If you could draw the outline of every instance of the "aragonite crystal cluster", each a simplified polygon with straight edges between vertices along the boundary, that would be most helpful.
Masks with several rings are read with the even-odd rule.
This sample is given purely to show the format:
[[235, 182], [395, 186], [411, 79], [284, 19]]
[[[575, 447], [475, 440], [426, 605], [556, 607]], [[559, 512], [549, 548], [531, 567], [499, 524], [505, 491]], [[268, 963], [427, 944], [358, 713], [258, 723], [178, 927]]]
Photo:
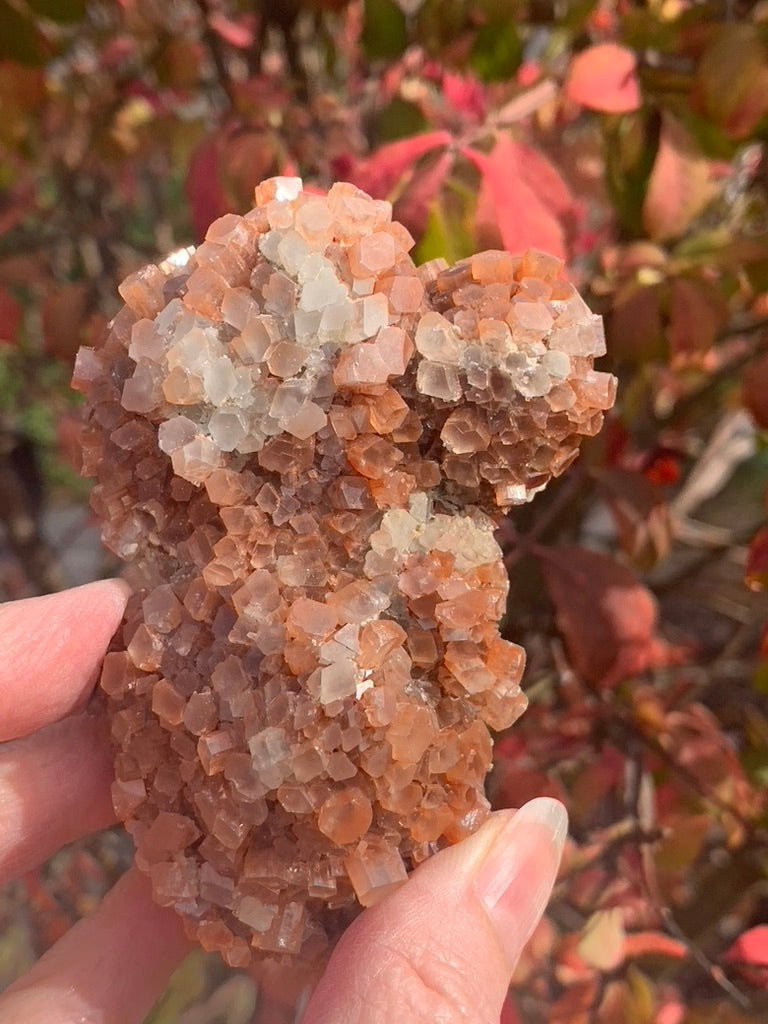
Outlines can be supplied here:
[[116, 749], [114, 803], [135, 841], [138, 865], [150, 876], [156, 899], [183, 914], [189, 933], [233, 965], [247, 965], [255, 955], [318, 961], [356, 909], [376, 903], [432, 852], [473, 832], [489, 811], [482, 784], [491, 762], [490, 730], [506, 729], [522, 712], [523, 650], [498, 635], [508, 585], [492, 517], [528, 499], [573, 460], [581, 435], [595, 434], [614, 398], [614, 378], [593, 369], [593, 358], [604, 351], [601, 324], [547, 255], [485, 252], [450, 267], [438, 259], [417, 268], [408, 253], [413, 239], [391, 216], [391, 206], [340, 182], [323, 197], [303, 192], [301, 180], [276, 178], [257, 187], [255, 210], [215, 221], [202, 245], [131, 275], [119, 289], [125, 303], [101, 348], [79, 350], [73, 383], [88, 400], [83, 442], [85, 472], [97, 477], [92, 499], [107, 545], [127, 562], [135, 593], [102, 673]]

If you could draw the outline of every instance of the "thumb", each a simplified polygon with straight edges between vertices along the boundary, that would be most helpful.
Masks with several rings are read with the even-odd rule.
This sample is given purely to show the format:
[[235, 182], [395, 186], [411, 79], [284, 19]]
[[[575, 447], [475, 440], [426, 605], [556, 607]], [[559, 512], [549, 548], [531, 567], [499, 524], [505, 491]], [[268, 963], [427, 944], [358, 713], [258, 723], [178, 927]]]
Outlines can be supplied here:
[[567, 816], [561, 804], [549, 798], [537, 798], [517, 812], [500, 811], [492, 815], [476, 834], [423, 863], [402, 887], [360, 916], [344, 934], [307, 1006], [302, 1024], [389, 1024], [394, 1020], [409, 1024], [497, 1024], [514, 965], [544, 909], [554, 883], [567, 830]]

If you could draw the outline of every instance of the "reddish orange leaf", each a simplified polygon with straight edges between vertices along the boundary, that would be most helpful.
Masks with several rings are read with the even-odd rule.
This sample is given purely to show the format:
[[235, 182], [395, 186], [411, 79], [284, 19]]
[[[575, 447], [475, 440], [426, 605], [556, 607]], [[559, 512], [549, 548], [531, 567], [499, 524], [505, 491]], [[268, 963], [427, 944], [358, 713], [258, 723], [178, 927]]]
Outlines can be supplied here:
[[612, 43], [605, 43], [590, 47], [572, 58], [564, 86], [564, 92], [567, 98], [588, 108], [608, 113], [624, 113], [639, 109], [641, 98], [637, 76], [635, 54], [625, 47]]
[[201, 240], [211, 222], [227, 212], [231, 212], [218, 178], [218, 147], [216, 138], [208, 138], [193, 153], [188, 166], [184, 186], [194, 232], [196, 239]]
[[66, 411], [57, 416], [55, 428], [55, 439], [57, 452], [62, 461], [77, 473], [82, 473], [82, 450], [81, 439], [82, 425], [80, 412]]
[[680, 478], [680, 465], [681, 455], [677, 452], [666, 450], [661, 447], [650, 453], [642, 471], [645, 478], [651, 485], [657, 487], [677, 483]]
[[16, 334], [22, 319], [22, 307], [9, 291], [0, 286], [0, 344], [13, 344], [16, 340]]
[[542, 549], [538, 552], [540, 565], [550, 597], [555, 607], [558, 627], [564, 639], [569, 659], [575, 671], [588, 681], [605, 686], [614, 685], [622, 679], [669, 662], [676, 654], [656, 635], [657, 607], [652, 594], [624, 567], [605, 555], [575, 546]]
[[210, 223], [227, 212], [245, 211], [252, 205], [253, 189], [258, 182], [272, 175], [285, 172], [275, 138], [269, 131], [263, 131], [255, 127], [246, 128], [236, 123], [229, 122], [222, 125], [216, 134], [204, 140], [190, 158], [184, 185], [196, 238], [202, 239]]
[[86, 315], [89, 296], [89, 286], [85, 281], [65, 283], [59, 286], [52, 286], [47, 292], [43, 300], [41, 314], [44, 349], [53, 356], [67, 360], [73, 359], [78, 347], [82, 340], [82, 332]]
[[684, 232], [712, 195], [709, 163], [679, 120], [667, 111], [662, 114], [662, 123], [658, 149], [643, 205], [643, 223], [650, 237], [656, 240], [673, 239]]
[[731, 138], [738, 139], [748, 135], [768, 110], [768, 52], [756, 25], [743, 23], [718, 25], [718, 31], [712, 35], [712, 42], [702, 56], [697, 71], [697, 91], [709, 116], [724, 129]]
[[486, 102], [485, 91], [479, 81], [471, 75], [462, 75], [455, 72], [445, 71], [442, 76], [441, 85], [441, 92], [447, 103], [460, 113], [468, 116], [470, 120], [481, 121], [485, 113]]
[[729, 948], [723, 958], [729, 960], [739, 960], [746, 963], [768, 967], [768, 925], [758, 925], [741, 934]]
[[662, 303], [664, 296], [663, 284], [642, 285], [631, 279], [627, 284], [618, 289], [614, 297], [607, 326], [609, 334], [611, 352], [636, 364], [643, 364], [664, 354], [662, 319]]
[[452, 141], [449, 132], [440, 130], [395, 141], [382, 146], [351, 170], [349, 178], [352, 182], [375, 198], [390, 198], [394, 190], [406, 173], [413, 170], [415, 164], [420, 158], [439, 147], [445, 147]]
[[492, 245], [499, 236], [503, 247], [516, 255], [530, 248], [542, 250], [564, 259], [567, 254], [563, 219], [575, 213], [575, 205], [567, 186], [553, 166], [538, 152], [502, 134], [488, 155], [465, 146], [461, 152], [480, 170], [481, 180], [476, 209], [476, 225], [478, 237], [482, 244]]
[[768, 428], [768, 354], [764, 354], [749, 364], [744, 373], [742, 380], [742, 401], [754, 419], [757, 425], [763, 428]]
[[664, 957], [672, 959], [684, 959], [687, 955], [687, 949], [685, 944], [663, 933], [654, 931], [644, 931], [632, 933], [626, 936], [624, 944], [625, 957], [629, 959], [650, 956]]
[[764, 591], [768, 585], [768, 527], [764, 527], [757, 532], [750, 543], [745, 570], [745, 582], [752, 591]]
[[715, 342], [718, 330], [723, 327], [727, 319], [728, 309], [722, 294], [709, 282], [694, 278], [676, 277], [671, 280], [669, 322], [666, 333], [672, 357], [689, 359], [694, 354], [707, 352]]
[[667, 998], [659, 1008], [654, 1019], [654, 1024], [683, 1024], [686, 1011], [684, 1006], [681, 1002], [674, 998]]
[[208, 23], [211, 29], [218, 34], [221, 38], [232, 46], [239, 49], [247, 49], [252, 45], [254, 38], [253, 26], [247, 18], [234, 19], [219, 11], [214, 11], [208, 17]]
[[499, 1024], [521, 1024], [521, 1020], [514, 1004], [510, 996], [508, 996], [503, 1005], [499, 1022]]
[[768, 988], [768, 925], [758, 925], [742, 933], [729, 948], [724, 955], [723, 960], [739, 965], [744, 976], [751, 984], [764, 988]]
[[647, 570], [668, 553], [671, 540], [671, 529], [667, 505], [663, 497], [643, 473], [609, 467], [597, 472], [598, 488], [612, 515], [620, 543], [624, 551], [638, 568]]
[[453, 162], [453, 154], [445, 149], [431, 165], [413, 176], [400, 197], [394, 202], [393, 213], [394, 218], [404, 224], [415, 238], [419, 238], [424, 232], [431, 205], [439, 192]]
[[593, 976], [568, 986], [549, 1006], [548, 1024], [588, 1024], [595, 1002], [595, 996], [598, 989], [598, 979]]
[[[617, 793], [621, 792], [626, 769], [623, 755], [613, 745], [607, 744], [601, 751], [594, 761], [587, 762], [573, 779], [567, 797], [569, 812], [577, 821], [579, 817], [588, 818], [612, 790]], [[557, 795], [546, 793], [542, 791], [542, 795]]]

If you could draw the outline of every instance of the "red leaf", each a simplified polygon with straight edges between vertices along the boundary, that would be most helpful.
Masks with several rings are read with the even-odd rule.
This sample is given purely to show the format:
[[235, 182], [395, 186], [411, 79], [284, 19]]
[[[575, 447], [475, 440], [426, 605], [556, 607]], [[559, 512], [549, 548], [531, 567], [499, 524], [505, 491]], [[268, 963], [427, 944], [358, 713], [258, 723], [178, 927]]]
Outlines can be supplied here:
[[513, 807], [520, 807], [530, 800], [542, 796], [547, 796], [562, 800], [566, 799], [566, 795], [561, 785], [539, 769], [519, 763], [500, 762], [495, 754], [495, 767], [490, 786], [490, 795], [494, 809]]
[[247, 210], [252, 202], [253, 189], [261, 180], [285, 171], [272, 135], [256, 128], [230, 122], [222, 125], [216, 134], [202, 142], [190, 159], [184, 186], [196, 238], [202, 239], [211, 222], [226, 213]]
[[595, 110], [608, 113], [625, 113], [638, 109], [641, 103], [640, 91], [636, 71], [636, 59], [634, 53], [625, 47], [611, 43], [604, 43], [589, 48], [574, 56], [571, 62], [564, 86], [564, 92], [567, 98], [574, 102]]
[[763, 428], [768, 427], [768, 354], [763, 354], [753, 361], [745, 370], [742, 382], [742, 401], [753, 417], [757, 425]]
[[764, 591], [768, 585], [768, 527], [764, 527], [757, 532], [750, 543], [745, 569], [745, 582], [752, 591]]
[[516, 153], [516, 162], [522, 177], [544, 203], [560, 218], [575, 217], [579, 210], [569, 188], [554, 165], [539, 151], [523, 143], [509, 139]]
[[597, 471], [598, 488], [611, 513], [622, 549], [637, 568], [647, 570], [668, 553], [671, 540], [671, 529], [667, 505], [660, 493], [642, 473], [613, 467]]
[[216, 138], [211, 138], [204, 141], [192, 155], [188, 167], [184, 187], [189, 207], [194, 232], [196, 239], [203, 239], [210, 223], [230, 210], [220, 184], [218, 176], [218, 155], [219, 149]]
[[689, 357], [693, 354], [707, 352], [715, 342], [717, 333], [727, 320], [728, 310], [725, 300], [712, 284], [700, 279], [677, 277], [671, 280], [669, 323], [667, 330], [667, 337], [673, 357]]
[[736, 22], [719, 26], [702, 56], [696, 72], [696, 91], [703, 102], [707, 115], [723, 128], [731, 139], [741, 139], [749, 134], [768, 110], [768, 53], [757, 25]]
[[137, 41], [127, 33], [114, 35], [106, 41], [99, 53], [99, 58], [102, 68], [110, 70], [133, 58], [138, 48]]
[[214, 11], [208, 17], [208, 23], [211, 29], [215, 32], [226, 42], [237, 49], [248, 49], [252, 44], [254, 39], [253, 26], [245, 19], [241, 18], [237, 20], [229, 17], [220, 11]]
[[521, 1024], [521, 1020], [511, 997], [508, 996], [503, 1005], [499, 1021], [499, 1024]]
[[768, 925], [758, 925], [741, 934], [733, 943], [724, 955], [724, 960], [736, 960], [757, 966], [768, 967]]
[[768, 925], [758, 925], [741, 934], [729, 948], [723, 956], [724, 961], [738, 964], [741, 968], [740, 972], [753, 985], [764, 988], [768, 988]]
[[532, 247], [565, 259], [566, 245], [563, 219], [575, 213], [575, 205], [567, 187], [557, 171], [541, 153], [502, 135], [489, 155], [466, 146], [461, 151], [480, 171], [481, 181], [476, 210], [477, 234], [484, 244], [493, 242], [493, 238], [499, 236], [504, 248], [517, 255]]
[[625, 937], [624, 948], [625, 957], [629, 959], [650, 956], [664, 957], [677, 960], [684, 959], [688, 954], [685, 944], [663, 933], [654, 931], [643, 931], [630, 934]]
[[575, 671], [588, 681], [604, 686], [614, 685], [622, 679], [669, 662], [675, 653], [656, 635], [657, 617], [656, 602], [649, 590], [639, 583], [630, 571], [607, 556], [575, 546], [543, 549], [538, 552], [540, 565], [550, 597], [555, 607], [558, 627], [565, 641], [569, 659]]
[[81, 433], [82, 429], [81, 416], [78, 412], [66, 411], [59, 414], [56, 419], [55, 436], [57, 452], [62, 461], [77, 473], [82, 473], [82, 456]]
[[45, 351], [57, 358], [73, 360], [78, 347], [82, 340], [81, 336], [87, 311], [90, 290], [87, 282], [79, 281], [50, 287], [43, 298], [41, 312], [43, 342]]
[[397, 185], [406, 174], [422, 156], [439, 147], [450, 145], [451, 137], [448, 132], [440, 130], [399, 140], [382, 146], [351, 170], [350, 178], [352, 182], [375, 198], [389, 198]]
[[442, 185], [453, 162], [453, 154], [446, 149], [431, 165], [413, 176], [400, 197], [394, 203], [393, 212], [395, 219], [401, 222], [415, 238], [421, 237], [425, 229], [430, 208]]
[[650, 237], [655, 240], [666, 240], [681, 235], [711, 197], [712, 191], [709, 163], [683, 125], [670, 112], [664, 112], [657, 154], [650, 177], [643, 207], [643, 223]]
[[674, 998], [668, 998], [659, 1008], [653, 1021], [653, 1024], [683, 1024], [686, 1013], [684, 1005]]
[[588, 818], [612, 790], [617, 793], [621, 791], [624, 780], [626, 768], [624, 757], [613, 745], [607, 744], [595, 759], [586, 764], [573, 779], [569, 787], [568, 801], [569, 811], [576, 819], [580, 817]]
[[16, 334], [22, 319], [22, 308], [16, 299], [6, 290], [0, 286], [0, 344], [13, 344], [16, 340]]
[[480, 121], [484, 117], [486, 103], [485, 92], [481, 84], [471, 75], [461, 75], [455, 72], [445, 71], [442, 77], [441, 90], [444, 98], [455, 110], [468, 116], [471, 120]]

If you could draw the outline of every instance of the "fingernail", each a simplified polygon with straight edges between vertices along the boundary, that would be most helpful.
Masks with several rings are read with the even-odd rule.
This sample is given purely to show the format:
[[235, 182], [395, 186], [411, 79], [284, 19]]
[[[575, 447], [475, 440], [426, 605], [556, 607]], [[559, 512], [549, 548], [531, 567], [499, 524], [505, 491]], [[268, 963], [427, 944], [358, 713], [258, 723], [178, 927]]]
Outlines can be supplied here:
[[475, 881], [476, 887], [511, 961], [515, 962], [543, 913], [555, 880], [567, 831], [567, 814], [562, 804], [551, 798], [542, 797], [533, 800], [523, 806], [499, 834], [480, 866]]

